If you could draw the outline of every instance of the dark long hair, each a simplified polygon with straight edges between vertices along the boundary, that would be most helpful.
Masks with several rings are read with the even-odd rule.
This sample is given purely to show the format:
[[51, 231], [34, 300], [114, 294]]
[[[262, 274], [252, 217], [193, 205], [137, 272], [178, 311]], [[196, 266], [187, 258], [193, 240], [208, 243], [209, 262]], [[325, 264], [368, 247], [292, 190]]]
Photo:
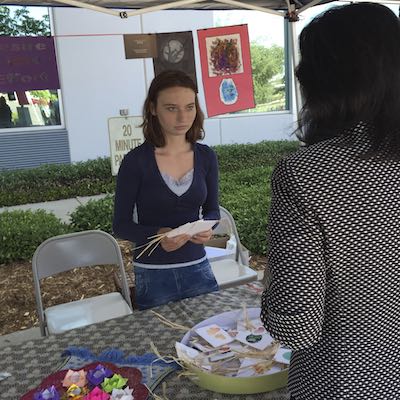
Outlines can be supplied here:
[[191, 78], [183, 72], [175, 70], [170, 70], [168, 71], [164, 71], [154, 78], [150, 86], [143, 108], [143, 116], [144, 120], [142, 126], [145, 139], [152, 143], [156, 147], [163, 147], [165, 144], [165, 138], [158, 120], [157, 116], [153, 115], [151, 111], [153, 105], [154, 109], [157, 105], [158, 94], [163, 90], [174, 87], [190, 88], [195, 94], [195, 98], [196, 116], [192, 126], [186, 134], [186, 140], [192, 144], [199, 140], [204, 138], [204, 132], [203, 127], [204, 115], [199, 105], [197, 94], [197, 89], [195, 84]]
[[358, 3], [330, 9], [316, 18], [304, 28], [300, 36], [300, 46], [301, 60], [296, 70], [296, 74], [305, 100], [300, 119], [300, 128], [303, 134], [302, 138], [308, 145], [349, 132], [361, 121], [371, 126], [368, 131], [373, 143], [373, 153], [389, 151], [392, 155], [400, 154], [400, 22], [393, 12], [385, 6], [372, 3]]

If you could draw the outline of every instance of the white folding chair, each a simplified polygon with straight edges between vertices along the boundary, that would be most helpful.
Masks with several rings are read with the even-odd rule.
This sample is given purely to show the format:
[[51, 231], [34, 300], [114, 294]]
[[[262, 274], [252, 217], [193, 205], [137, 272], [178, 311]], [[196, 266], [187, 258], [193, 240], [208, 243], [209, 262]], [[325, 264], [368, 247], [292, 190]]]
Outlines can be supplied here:
[[[48, 239], [38, 246], [33, 256], [32, 263], [36, 302], [42, 336], [58, 333], [110, 319], [132, 314], [132, 306], [122, 256], [118, 243], [112, 236], [105, 232], [97, 230], [86, 231], [57, 236]], [[44, 309], [41, 295], [40, 280], [74, 268], [107, 264], [114, 264], [118, 265], [121, 277], [123, 295], [116, 292], [106, 294], [54, 306]]]
[[249, 255], [248, 251], [241, 243], [234, 219], [228, 210], [220, 206], [221, 221], [214, 231], [214, 234], [223, 234], [229, 236], [226, 248], [217, 248], [206, 245], [206, 253], [211, 265], [215, 277], [220, 288], [226, 288], [235, 286], [257, 280], [257, 272], [249, 267]]

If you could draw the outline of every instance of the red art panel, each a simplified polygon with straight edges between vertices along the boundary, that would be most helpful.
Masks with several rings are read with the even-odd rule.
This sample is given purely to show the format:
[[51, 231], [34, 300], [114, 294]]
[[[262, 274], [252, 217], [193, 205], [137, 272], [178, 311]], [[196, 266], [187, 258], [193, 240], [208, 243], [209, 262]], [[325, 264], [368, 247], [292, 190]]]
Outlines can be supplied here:
[[247, 25], [232, 26], [198, 30], [198, 36], [202, 73], [202, 77], [207, 109], [207, 113], [209, 117], [251, 108], [255, 107], [254, 99], [250, 49]]

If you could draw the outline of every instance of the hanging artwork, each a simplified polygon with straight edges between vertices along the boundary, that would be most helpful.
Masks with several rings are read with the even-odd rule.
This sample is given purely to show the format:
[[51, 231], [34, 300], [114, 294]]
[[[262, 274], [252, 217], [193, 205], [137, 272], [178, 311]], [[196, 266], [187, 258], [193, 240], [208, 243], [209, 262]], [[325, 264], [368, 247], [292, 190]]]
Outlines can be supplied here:
[[3, 93], [7, 92], [52, 89], [60, 89], [56, 59], [54, 41], [53, 37], [16, 37], [0, 36], [0, 92]]
[[197, 87], [197, 80], [195, 66], [194, 50], [192, 32], [190, 31], [185, 32], [161, 33], [157, 34], [157, 57], [153, 59], [154, 67], [154, 71], [156, 76], [165, 70], [177, 70], [182, 71], [191, 77]]
[[240, 25], [236, 26], [232, 26], [198, 30], [198, 37], [202, 71], [202, 76], [207, 109], [207, 113], [209, 117], [251, 108], [255, 106], [254, 100], [253, 85], [251, 67], [250, 49], [247, 25]]
[[156, 44], [156, 34], [123, 34], [124, 41], [125, 55], [126, 59], [139, 58], [151, 58], [156, 57], [157, 53]]

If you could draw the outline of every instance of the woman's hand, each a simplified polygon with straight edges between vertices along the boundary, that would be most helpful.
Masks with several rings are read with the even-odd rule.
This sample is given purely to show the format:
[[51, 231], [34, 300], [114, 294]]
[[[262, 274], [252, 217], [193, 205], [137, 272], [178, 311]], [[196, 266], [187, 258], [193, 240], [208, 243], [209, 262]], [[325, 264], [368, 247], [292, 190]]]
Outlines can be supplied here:
[[213, 230], [211, 229], [206, 231], [200, 232], [198, 233], [191, 238], [190, 241], [196, 244], [204, 244], [211, 239]]
[[[164, 237], [161, 241], [160, 243], [162, 248], [167, 252], [171, 252], [176, 250], [183, 246], [191, 238], [190, 235], [185, 234], [181, 234], [170, 238], [168, 237]], [[165, 233], [171, 230], [171, 228], [161, 228], [158, 232], [158, 234]]]

